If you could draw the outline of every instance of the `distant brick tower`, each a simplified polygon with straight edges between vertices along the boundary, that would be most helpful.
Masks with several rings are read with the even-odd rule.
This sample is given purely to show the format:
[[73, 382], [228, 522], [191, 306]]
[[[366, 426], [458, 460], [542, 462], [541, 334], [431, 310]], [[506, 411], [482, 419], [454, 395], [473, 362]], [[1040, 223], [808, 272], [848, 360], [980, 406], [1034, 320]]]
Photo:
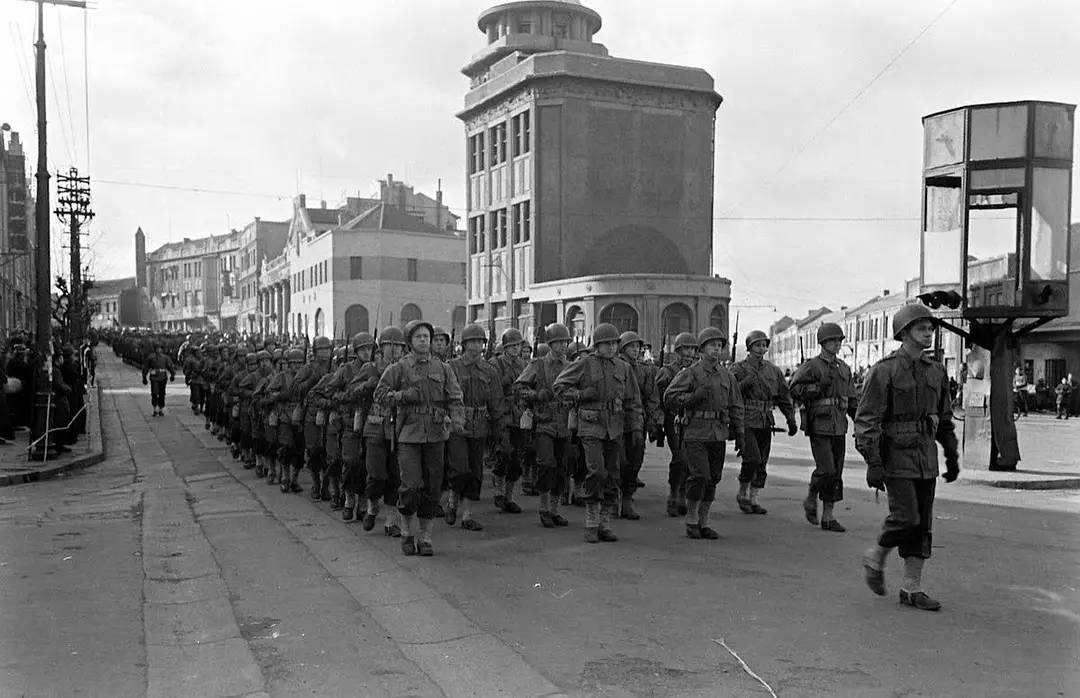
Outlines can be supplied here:
[[148, 288], [147, 284], [146, 265], [146, 255], [145, 236], [140, 226], [135, 233], [136, 275], [136, 287], [144, 289]]

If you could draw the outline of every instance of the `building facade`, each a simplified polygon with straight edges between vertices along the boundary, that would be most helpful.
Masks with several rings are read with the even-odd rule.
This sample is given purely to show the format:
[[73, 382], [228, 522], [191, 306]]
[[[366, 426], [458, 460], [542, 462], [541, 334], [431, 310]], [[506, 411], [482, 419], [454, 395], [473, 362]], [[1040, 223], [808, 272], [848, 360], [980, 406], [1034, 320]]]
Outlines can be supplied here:
[[715, 112], [721, 102], [710, 76], [703, 70], [614, 58], [593, 37], [602, 24], [599, 14], [578, 3], [539, 0], [501, 4], [484, 12], [477, 22], [488, 43], [461, 71], [471, 80], [460, 117], [466, 131], [468, 317], [497, 332], [514, 325], [527, 334], [550, 322], [562, 321], [586, 335], [601, 321], [654, 338], [714, 325], [727, 330], [730, 281], [712, 274], [712, 204]]
[[238, 309], [237, 286], [234, 282], [239, 248], [240, 232], [235, 230], [227, 234], [194, 239], [186, 238], [180, 242], [166, 244], [147, 254], [145, 268], [151, 312], [151, 327], [161, 330], [235, 330]]
[[15, 330], [32, 331], [35, 325], [36, 297], [34, 203], [26, 173], [26, 160], [19, 134], [4, 124], [0, 134], [0, 341]]
[[263, 331], [264, 321], [260, 305], [262, 283], [261, 279], [264, 262], [269, 258], [277, 257], [282, 254], [289, 231], [289, 221], [276, 222], [272, 221], [263, 221], [258, 216], [240, 231], [236, 276], [238, 292], [236, 329], [241, 333], [252, 334]]
[[136, 291], [136, 277], [128, 277], [119, 279], [95, 280], [87, 290], [87, 301], [92, 312], [90, 320], [90, 327], [94, 329], [112, 328], [127, 325], [140, 325], [138, 318], [132, 319], [122, 312], [124, 292]]

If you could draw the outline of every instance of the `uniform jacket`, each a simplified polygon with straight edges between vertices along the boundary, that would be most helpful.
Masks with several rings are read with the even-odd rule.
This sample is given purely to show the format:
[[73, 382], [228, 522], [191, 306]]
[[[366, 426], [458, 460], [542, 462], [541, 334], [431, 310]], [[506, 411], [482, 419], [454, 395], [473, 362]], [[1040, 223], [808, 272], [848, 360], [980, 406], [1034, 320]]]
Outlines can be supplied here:
[[886, 477], [909, 478], [935, 478], [938, 474], [938, 450], [935, 442], [941, 443], [947, 459], [958, 457], [958, 445], [954, 427], [947, 373], [941, 364], [925, 356], [913, 358], [901, 349], [878, 361], [869, 372], [855, 418], [855, 433], [856, 447], [870, 466], [883, 465]]
[[277, 411], [279, 424], [290, 424], [291, 410], [295, 406], [292, 400], [292, 388], [296, 372], [290, 368], [285, 368], [278, 373], [272, 381], [268, 391]]
[[392, 362], [379, 355], [376, 360], [365, 364], [347, 386], [346, 399], [355, 404], [362, 410], [363, 428], [362, 435], [366, 438], [381, 438], [389, 441], [393, 437], [392, 407], [374, 402], [374, 393], [381, 377]]
[[768, 361], [750, 356], [730, 367], [738, 383], [744, 406], [744, 424], [746, 429], [770, 429], [775, 423], [773, 411], [776, 406], [788, 421], [794, 421], [794, 407], [786, 380], [778, 367]]
[[465, 421], [463, 436], [470, 438], [487, 438], [489, 434], [501, 434], [507, 425], [506, 418], [505, 401], [498, 371], [493, 365], [481, 357], [472, 360], [463, 355], [448, 362], [461, 386]]
[[324, 389], [329, 395], [329, 404], [328, 409], [336, 411], [343, 423], [348, 422], [347, 426], [351, 428], [354, 410], [360, 405], [348, 392], [348, 387], [353, 378], [359, 374], [364, 364], [353, 360], [344, 363], [333, 373], [330, 382]]
[[830, 361], [820, 354], [802, 363], [791, 378], [790, 389], [793, 398], [801, 404], [802, 428], [808, 435], [826, 435], [839, 436], [847, 433], [847, 417], [854, 418], [858, 400], [854, 387], [851, 370], [839, 357]]
[[640, 391], [632, 369], [626, 362], [616, 358], [606, 359], [592, 354], [571, 364], [559, 375], [554, 384], [555, 395], [571, 402], [577, 403], [578, 419], [578, 434], [580, 438], [621, 439], [625, 432], [643, 431], [644, 425]]
[[313, 360], [299, 369], [291, 385], [292, 399], [293, 404], [305, 407], [307, 421], [314, 422], [317, 409], [308, 409], [308, 398], [316, 384], [330, 371], [330, 358], [322, 361]]
[[637, 384], [641, 393], [641, 399], [645, 431], [651, 430], [663, 422], [663, 414], [660, 404], [661, 400], [656, 383], [658, 369], [653, 365], [642, 360], [632, 361], [627, 357], [622, 356], [623, 360], [629, 365], [634, 373]]
[[[554, 397], [554, 382], [570, 364], [565, 358], [560, 358], [550, 353], [547, 356], [532, 360], [514, 383], [515, 396], [518, 401], [532, 408], [535, 432], [561, 439], [569, 438], [570, 434], [568, 423], [569, 412], [574, 407], [568, 399]], [[551, 393], [551, 398], [542, 400], [539, 396], [542, 390]]]
[[202, 360], [194, 355], [189, 355], [185, 360], [183, 366], [183, 370], [185, 377], [185, 383], [191, 385], [202, 385], [201, 370]]
[[493, 357], [490, 361], [497, 370], [502, 388], [509, 420], [511, 427], [517, 427], [526, 406], [515, 396], [513, 385], [526, 368], [526, 362], [519, 357], [515, 358], [503, 354]]
[[164, 381], [167, 373], [171, 379], [175, 374], [175, 368], [173, 362], [167, 355], [159, 353], [155, 353], [148, 356], [143, 364], [142, 375], [145, 381], [148, 377], [152, 380]]
[[716, 442], [730, 439], [741, 439], [744, 428], [744, 413], [742, 397], [735, 376], [718, 360], [702, 357], [689, 367], [680, 370], [664, 393], [664, 402], [670, 411], [682, 410], [684, 423], [682, 437], [683, 441]]
[[[421, 357], [415, 354], [408, 354], [399, 361], [389, 366], [381, 376], [374, 395], [375, 401], [385, 407], [397, 408], [397, 439], [399, 443], [433, 443], [448, 441], [452, 421], [458, 430], [463, 428], [462, 391], [454, 372], [448, 365], [434, 357]], [[406, 397], [413, 392], [416, 401], [403, 402], [397, 398]]]
[[694, 359], [679, 357], [677, 356], [673, 362], [657, 369], [655, 380], [658, 398], [661, 406], [665, 413], [665, 417], [669, 419], [673, 417], [677, 409], [673, 410], [668, 407], [664, 400], [664, 394], [677, 374], [683, 369], [688, 368], [694, 364]]

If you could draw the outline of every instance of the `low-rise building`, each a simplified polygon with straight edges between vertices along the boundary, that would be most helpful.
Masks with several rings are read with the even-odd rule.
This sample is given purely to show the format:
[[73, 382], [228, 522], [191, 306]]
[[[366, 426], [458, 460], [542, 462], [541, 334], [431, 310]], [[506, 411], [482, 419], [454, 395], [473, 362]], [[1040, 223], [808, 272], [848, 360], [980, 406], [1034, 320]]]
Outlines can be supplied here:
[[152, 312], [152, 328], [162, 330], [235, 329], [237, 311], [236, 286], [234, 282], [240, 233], [234, 230], [225, 235], [204, 237], [195, 239], [185, 238], [180, 242], [165, 244], [147, 255], [145, 269]]
[[87, 301], [91, 310], [90, 327], [95, 329], [110, 328], [133, 324], [138, 326], [138, 322], [131, 322], [130, 318], [121, 318], [122, 296], [124, 292], [136, 289], [136, 277], [127, 277], [118, 279], [94, 280], [87, 290]]
[[278, 257], [282, 254], [289, 231], [289, 221], [264, 221], [256, 217], [240, 231], [236, 274], [237, 316], [236, 327], [239, 332], [246, 334], [263, 332], [264, 322], [260, 305], [263, 266], [267, 259]]

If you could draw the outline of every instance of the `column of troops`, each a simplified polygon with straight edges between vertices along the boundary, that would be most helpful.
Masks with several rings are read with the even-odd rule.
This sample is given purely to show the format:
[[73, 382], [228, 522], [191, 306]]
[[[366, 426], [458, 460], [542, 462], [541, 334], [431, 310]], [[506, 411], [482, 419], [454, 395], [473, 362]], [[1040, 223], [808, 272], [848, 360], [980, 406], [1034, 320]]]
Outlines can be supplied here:
[[[205, 427], [232, 447], [233, 456], [284, 493], [301, 493], [300, 472], [310, 470], [310, 498], [329, 502], [344, 518], [371, 532], [382, 516], [384, 534], [400, 539], [402, 554], [430, 556], [435, 518], [474, 532], [484, 528], [476, 515], [486, 468], [491, 472], [494, 504], [502, 512], [519, 515], [518, 492], [538, 495], [539, 524], [548, 530], [569, 525], [561, 507], [571, 503], [584, 507], [584, 541], [616, 542], [615, 519], [639, 520], [634, 501], [647, 440], [669, 449], [667, 516], [683, 518], [689, 539], [716, 540], [710, 517], [729, 442], [742, 460], [736, 504], [745, 514], [766, 514], [759, 500], [774, 433], [797, 434], [796, 402], [815, 462], [803, 506], [806, 520], [828, 532], [844, 532], [833, 508], [844, 497], [842, 480], [848, 419], [856, 421], [856, 444], [868, 463], [868, 485], [889, 491], [890, 515], [877, 546], [867, 552], [864, 567], [870, 588], [883, 594], [884, 551], [899, 547], [906, 566], [902, 601], [929, 609], [937, 603], [920, 591], [921, 563], [927, 558], [938, 441], [945, 445], [949, 481], [955, 480], [957, 454], [944, 370], [915, 347], [915, 328], [932, 327], [932, 316], [918, 305], [894, 319], [894, 334], [905, 346], [872, 369], [860, 407], [849, 368], [837, 355], [844, 336], [838, 325], [825, 324], [819, 332], [820, 354], [802, 364], [789, 381], [765, 358], [770, 340], [760, 331], [749, 333], [746, 359], [729, 364], [725, 332], [713, 327], [676, 336], [672, 362], [646, 362], [641, 337], [604, 323], [595, 328], [588, 347], [574, 341], [564, 324], [549, 325], [535, 355], [518, 330], [505, 329], [494, 348], [481, 325], [465, 326], [456, 352], [450, 334], [423, 321], [354, 336], [345, 347], [318, 336], [307, 351], [268, 340], [258, 346], [209, 342], [188, 347], [182, 362], [193, 412], [205, 415]], [[165, 375], [172, 376], [171, 360], [163, 352], [150, 356], [143, 373], [162, 382], [153, 399], [155, 414], [162, 413]], [[785, 417], [785, 427], [775, 426], [775, 409]]]

